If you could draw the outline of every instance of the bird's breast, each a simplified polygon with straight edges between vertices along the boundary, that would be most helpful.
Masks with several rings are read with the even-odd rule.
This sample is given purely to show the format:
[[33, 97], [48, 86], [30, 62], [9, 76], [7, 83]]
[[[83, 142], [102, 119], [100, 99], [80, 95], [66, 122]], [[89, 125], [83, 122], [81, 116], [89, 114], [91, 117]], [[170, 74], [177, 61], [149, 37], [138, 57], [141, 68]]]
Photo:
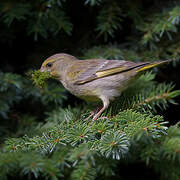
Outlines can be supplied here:
[[89, 82], [82, 84], [76, 84], [69, 80], [63, 81], [62, 82], [62, 83], [66, 89], [76, 96], [87, 101], [99, 101], [103, 95], [104, 98], [105, 97], [110, 100], [114, 100], [116, 96], [117, 97], [120, 96], [122, 92], [123, 91], [132, 84], [132, 82], [135, 76], [130, 74], [126, 74], [129, 72], [125, 73], [122, 73], [93, 80]]
[[76, 85], [72, 83], [63, 81], [61, 81], [61, 82], [66, 89], [72, 94], [83, 100], [95, 102], [100, 101], [99, 95], [100, 93], [100, 89], [97, 87], [91, 87], [91, 86], [86, 84], [80, 85]]

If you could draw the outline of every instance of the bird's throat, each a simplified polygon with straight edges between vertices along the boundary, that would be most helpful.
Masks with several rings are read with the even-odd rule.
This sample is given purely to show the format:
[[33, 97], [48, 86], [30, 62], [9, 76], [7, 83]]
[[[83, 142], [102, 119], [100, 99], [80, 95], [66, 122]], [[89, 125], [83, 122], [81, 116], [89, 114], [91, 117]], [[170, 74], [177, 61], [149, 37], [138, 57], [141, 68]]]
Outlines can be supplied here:
[[50, 73], [53, 78], [59, 78], [59, 74], [54, 70], [50, 72]]

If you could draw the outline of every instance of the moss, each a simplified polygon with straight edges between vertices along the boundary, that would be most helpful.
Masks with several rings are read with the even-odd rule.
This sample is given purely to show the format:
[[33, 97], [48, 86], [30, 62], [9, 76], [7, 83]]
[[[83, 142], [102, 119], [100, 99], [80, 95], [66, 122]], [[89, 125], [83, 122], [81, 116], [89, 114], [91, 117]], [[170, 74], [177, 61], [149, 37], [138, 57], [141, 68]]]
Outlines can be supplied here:
[[46, 85], [46, 81], [50, 78], [52, 77], [49, 72], [40, 72], [40, 70], [36, 70], [32, 72], [31, 77], [33, 81], [33, 83], [37, 86], [41, 88], [44, 88]]

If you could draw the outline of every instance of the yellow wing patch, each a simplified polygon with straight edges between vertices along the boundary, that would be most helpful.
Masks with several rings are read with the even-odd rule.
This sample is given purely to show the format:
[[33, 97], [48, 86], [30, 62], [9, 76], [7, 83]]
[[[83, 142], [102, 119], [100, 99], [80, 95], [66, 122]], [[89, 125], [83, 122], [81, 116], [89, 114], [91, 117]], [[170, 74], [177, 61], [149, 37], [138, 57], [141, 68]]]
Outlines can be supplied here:
[[96, 74], [98, 78], [101, 77], [107, 76], [110, 75], [117, 73], [118, 73], [127, 69], [127, 67], [117, 67], [119, 68], [115, 68], [107, 70], [96, 72]]
[[152, 64], [146, 65], [143, 67], [137, 70], [136, 72], [138, 72], [146, 70], [159, 65], [164, 63], [166, 62], [157, 62]]

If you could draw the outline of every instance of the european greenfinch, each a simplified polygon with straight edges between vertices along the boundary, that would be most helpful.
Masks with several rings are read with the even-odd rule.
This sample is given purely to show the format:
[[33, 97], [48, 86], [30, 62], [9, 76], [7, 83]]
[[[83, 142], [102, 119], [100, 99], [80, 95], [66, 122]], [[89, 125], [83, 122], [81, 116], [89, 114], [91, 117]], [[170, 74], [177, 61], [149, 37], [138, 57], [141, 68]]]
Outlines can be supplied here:
[[42, 72], [48, 71], [52, 76], [60, 81], [66, 89], [76, 96], [87, 101], [102, 101], [103, 105], [101, 109], [96, 113], [93, 114], [93, 120], [97, 120], [100, 116], [108, 107], [111, 101], [117, 97], [121, 95], [122, 91], [129, 87], [142, 71], [167, 62], [169, 61], [147, 62], [137, 62], [137, 63], [129, 61], [121, 60], [114, 60], [96, 59], [80, 60], [73, 56], [66, 54], [60, 53], [49, 57], [43, 63], [40, 70]]

